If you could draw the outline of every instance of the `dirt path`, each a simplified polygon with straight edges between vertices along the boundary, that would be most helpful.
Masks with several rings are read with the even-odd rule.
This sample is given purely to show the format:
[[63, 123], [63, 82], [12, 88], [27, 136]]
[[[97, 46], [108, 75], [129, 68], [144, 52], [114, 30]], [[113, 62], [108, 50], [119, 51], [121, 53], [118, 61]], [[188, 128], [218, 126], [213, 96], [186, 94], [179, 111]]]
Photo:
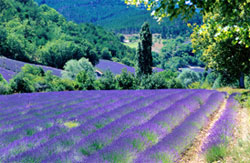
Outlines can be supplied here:
[[192, 145], [183, 155], [183, 157], [177, 162], [184, 163], [204, 163], [206, 162], [204, 156], [199, 153], [201, 153], [201, 149], [204, 142], [210, 133], [209, 132], [215, 123], [220, 117], [225, 109], [226, 104], [226, 100], [224, 100], [224, 101], [218, 110], [215, 112], [210, 116], [208, 125], [202, 129], [198, 135], [195, 139], [193, 144]]

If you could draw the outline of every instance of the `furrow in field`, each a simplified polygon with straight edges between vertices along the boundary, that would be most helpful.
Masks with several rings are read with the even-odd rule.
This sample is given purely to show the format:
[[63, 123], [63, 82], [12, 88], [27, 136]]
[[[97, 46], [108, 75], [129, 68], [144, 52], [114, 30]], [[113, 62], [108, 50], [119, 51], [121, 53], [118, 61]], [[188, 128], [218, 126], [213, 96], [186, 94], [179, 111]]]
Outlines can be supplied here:
[[238, 102], [234, 99], [234, 95], [231, 95], [229, 98], [219, 110], [215, 112], [216, 113], [212, 116], [210, 118], [208, 125], [199, 133], [191, 147], [184, 155], [179, 162], [185, 162], [187, 161], [191, 163], [200, 162], [205, 162], [203, 155], [205, 152], [215, 146], [223, 145], [227, 146], [230, 140], [233, 136], [233, 128], [235, 127], [236, 121], [236, 109], [240, 107]]

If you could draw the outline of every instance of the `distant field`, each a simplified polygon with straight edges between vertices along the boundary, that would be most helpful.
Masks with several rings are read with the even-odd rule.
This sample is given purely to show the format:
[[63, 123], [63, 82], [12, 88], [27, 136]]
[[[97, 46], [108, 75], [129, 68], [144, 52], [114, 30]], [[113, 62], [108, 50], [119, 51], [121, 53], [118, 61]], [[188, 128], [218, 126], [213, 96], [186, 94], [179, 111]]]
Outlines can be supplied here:
[[[6, 76], [6, 79], [9, 80], [9, 76], [10, 77], [17, 73], [21, 71], [21, 69], [25, 64], [29, 64], [29, 63], [24, 62], [15, 60], [0, 56], [0, 73], [4, 76]], [[41, 65], [31, 64], [30, 65], [41, 67], [42, 67], [44, 71], [52, 71], [52, 75], [53, 74], [60, 77], [61, 76], [61, 72], [62, 70], [51, 67]], [[9, 75], [5, 75], [6, 73], [11, 74]]]
[[138, 42], [127, 42], [129, 43], [124, 43], [124, 45], [129, 46], [131, 48], [136, 48], [136, 50], [138, 46]]
[[[135, 68], [133, 67], [128, 66], [121, 63], [111, 61], [102, 59], [100, 59], [99, 63], [95, 66], [97, 70], [101, 72], [102, 73], [103, 73], [108, 70], [109, 70], [114, 74], [116, 75], [122, 73], [122, 70], [125, 69], [126, 69], [128, 73], [129, 72], [133, 74], [135, 73]], [[163, 69], [155, 67], [153, 67], [153, 71], [155, 72], [159, 72], [164, 71]]]
[[[206, 126], [216, 112], [221, 112], [222, 118], [218, 117], [216, 128], [212, 127], [213, 139], [207, 138], [203, 150], [218, 142], [223, 143], [222, 134], [230, 136], [234, 122], [235, 113], [234, 109], [238, 107], [232, 95], [225, 104], [225, 93], [209, 90], [174, 90], [146, 90], [124, 91], [83, 91], [61, 92], [19, 94], [4, 96], [0, 96], [0, 162], [72, 162], [154, 162], [175, 161], [180, 159], [181, 155], [192, 143], [202, 128]], [[220, 128], [227, 128], [226, 133], [222, 130], [215, 132]]]

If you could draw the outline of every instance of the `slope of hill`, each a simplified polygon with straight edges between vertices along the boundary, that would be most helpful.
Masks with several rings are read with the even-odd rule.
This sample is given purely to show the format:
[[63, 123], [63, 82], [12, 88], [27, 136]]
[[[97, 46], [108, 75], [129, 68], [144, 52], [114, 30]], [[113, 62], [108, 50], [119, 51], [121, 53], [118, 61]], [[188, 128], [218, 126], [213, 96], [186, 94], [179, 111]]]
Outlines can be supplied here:
[[[65, 16], [68, 20], [72, 20], [78, 23], [85, 22], [89, 22], [100, 25], [110, 30], [121, 33], [138, 33], [143, 22], [147, 21], [150, 23], [151, 27], [153, 33], [160, 33], [164, 32], [167, 36], [188, 35], [191, 31], [186, 25], [186, 23], [179, 18], [173, 21], [165, 19], [160, 26], [150, 15], [149, 11], [144, 10], [143, 6], [140, 8], [136, 8], [131, 6], [127, 6], [124, 2], [124, 0], [63, 0], [35, 0], [40, 4], [46, 4], [54, 8]], [[201, 23], [201, 17], [197, 15], [197, 16], [189, 21], [192, 22]]]
[[67, 61], [71, 59], [79, 59], [82, 57], [86, 57], [95, 65], [98, 61], [99, 58], [111, 57], [115, 57], [120, 61], [126, 55], [134, 55], [135, 51], [122, 44], [117, 36], [112, 33], [106, 31], [102, 28], [89, 24], [78, 24], [68, 21], [60, 14], [55, 10], [45, 5], [38, 6], [33, 0], [18, 1], [14, 0], [0, 0], [0, 43], [0, 54], [10, 58], [32, 63], [37, 63], [58, 68], [62, 68]]

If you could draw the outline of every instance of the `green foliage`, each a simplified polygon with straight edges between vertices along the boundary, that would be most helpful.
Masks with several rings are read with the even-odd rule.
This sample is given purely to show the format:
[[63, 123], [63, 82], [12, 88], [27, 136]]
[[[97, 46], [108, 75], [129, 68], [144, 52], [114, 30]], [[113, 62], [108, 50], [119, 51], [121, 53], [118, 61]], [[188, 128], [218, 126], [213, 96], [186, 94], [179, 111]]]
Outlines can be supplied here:
[[[202, 60], [207, 63], [207, 67], [215, 70], [223, 75], [223, 78], [226, 77], [231, 80], [239, 80], [239, 87], [244, 88], [244, 75], [249, 74], [250, 70], [250, 56], [248, 55], [250, 52], [249, 44], [242, 35], [247, 35], [249, 41], [249, 30], [250, 25], [248, 20], [250, 15], [236, 15], [229, 19], [225, 19], [220, 13], [220, 11], [216, 11], [215, 13], [207, 13], [204, 19], [204, 24], [200, 26], [196, 26], [194, 29], [194, 32], [191, 36], [194, 49], [197, 52], [203, 52], [202, 56]], [[234, 19], [241, 20], [245, 24], [241, 26], [238, 26], [238, 22]], [[246, 26], [243, 30], [242, 26]], [[223, 23], [220, 22], [224, 19]], [[242, 30], [246, 31], [242, 33]]]
[[177, 78], [178, 79], [181, 81], [182, 85], [186, 87], [187, 89], [189, 85], [195, 82], [199, 82], [201, 79], [198, 73], [194, 72], [195, 71], [185, 69], [185, 70], [182, 71]]
[[75, 90], [75, 85], [77, 84], [73, 81], [68, 79], [65, 79], [55, 78], [50, 85], [50, 88], [46, 90], [51, 91], [70, 91]]
[[40, 49], [39, 52], [42, 64], [47, 65], [58, 68], [63, 68], [64, 64], [69, 60], [75, 58], [75, 59], [79, 59], [84, 56], [84, 51], [72, 41], [57, 40], [55, 41], [49, 42]]
[[85, 58], [81, 58], [79, 61], [75, 60], [70, 60], [65, 64], [64, 69], [65, 71], [62, 72], [62, 76], [65, 78], [67, 78], [73, 80], [77, 77], [75, 76], [82, 71], [85, 71], [86, 72], [94, 78], [95, 76], [95, 72], [94, 68], [90, 62], [86, 59]]
[[103, 28], [94, 26], [90, 24], [78, 24], [68, 21], [55, 10], [45, 5], [41, 5], [39, 6], [32, 0], [27, 1], [27, 3], [21, 3], [20, 1], [12, 0], [1, 0], [0, 21], [0, 34], [1, 38], [0, 51], [1, 55], [11, 58], [33, 63], [38, 63], [55, 67], [62, 68], [67, 61], [71, 59], [79, 59], [83, 57], [88, 58], [90, 62], [94, 65], [98, 63], [99, 58], [103, 57], [106, 58], [116, 57], [121, 61], [125, 55], [132, 56], [136, 53], [135, 52], [121, 43], [119, 38], [112, 33], [106, 32]]
[[80, 90], [91, 90], [95, 89], [94, 83], [95, 79], [93, 75], [94, 74], [92, 74], [88, 72], [83, 70], [84, 71], [81, 71], [77, 74], [76, 79], [76, 83], [77, 81], [76, 87]]
[[189, 38], [186, 38], [179, 36], [178, 37], [174, 39], [170, 39], [165, 41], [163, 41], [164, 46], [163, 47], [161, 50], [159, 57], [160, 57], [160, 64], [162, 68], [167, 69], [177, 70], [179, 68], [187, 67], [188, 65], [195, 66], [204, 66], [200, 59], [200, 54], [194, 55], [195, 54], [191, 51], [193, 50]]
[[120, 89], [126, 90], [130, 89], [134, 89], [136, 88], [137, 80], [134, 75], [130, 73], [123, 69], [121, 74], [116, 76], [117, 88]]
[[138, 44], [137, 58], [136, 63], [137, 61], [136, 68], [136, 75], [138, 76], [152, 74], [152, 68], [153, 64], [152, 53], [151, 46], [152, 48], [152, 35], [149, 28], [149, 24], [147, 22], [143, 24], [140, 33], [140, 40]]
[[243, 106], [250, 109], [250, 92], [248, 91], [246, 92], [241, 93], [243, 94], [239, 94], [235, 96], [235, 99], [238, 100], [239, 103]]
[[99, 85], [98, 87], [102, 90], [111, 90], [116, 89], [116, 80], [114, 74], [112, 74], [112, 72], [108, 70], [109, 71], [104, 72], [103, 76], [99, 79], [100, 84]]
[[22, 71], [20, 72], [16, 75], [10, 80], [10, 86], [13, 92], [22, 93], [40, 91], [38, 90], [42, 89], [44, 82], [42, 79], [43, 75], [44, 77], [44, 72], [42, 68], [38, 67], [36, 67], [26, 64], [23, 68], [22, 66]]
[[[186, 1], [187, 0], [181, 1], [175, 1], [161, 0], [157, 1], [139, 0], [141, 1], [133, 0], [125, 0], [125, 3], [138, 6], [142, 4], [143, 5], [149, 10], [153, 10], [152, 11], [151, 15], [155, 17], [160, 21], [165, 17], [169, 17], [172, 19], [178, 17], [180, 14], [184, 19], [188, 19], [190, 18], [198, 12], [196, 11], [198, 11], [204, 15], [211, 12], [211, 13], [218, 12], [218, 10], [221, 16], [227, 18], [219, 21], [221, 22], [229, 20], [231, 19], [230, 18], [235, 18], [230, 20], [238, 21], [239, 20], [237, 16], [242, 16], [249, 15], [250, 9], [249, 10], [250, 2], [247, 0], [240, 1], [234, 0], [230, 1], [226, 3], [223, 1], [198, 1], [194, 0]], [[244, 22], [238, 22], [238, 24], [244, 24]]]
[[163, 89], [168, 88], [166, 81], [159, 74], [156, 73], [152, 75], [145, 75], [141, 77], [137, 80], [140, 80], [140, 83], [138, 87], [140, 89]]
[[[138, 33], [144, 21], [150, 22], [151, 29], [153, 33], [163, 33], [165, 37], [169, 38], [171, 37], [175, 37], [179, 35], [185, 36], [189, 36], [191, 32], [191, 29], [187, 27], [186, 22], [184, 22], [179, 18], [173, 21], [166, 19], [160, 25], [150, 16], [150, 12], [146, 10], [143, 6], [141, 8], [129, 7], [122, 1], [118, 0], [84, 0], [84, 5], [82, 5], [82, 1], [62, 0], [46, 0], [45, 3], [49, 6], [53, 7], [67, 18], [67, 20], [71, 20], [78, 23], [87, 22], [96, 24], [101, 26], [110, 31], [113, 31], [117, 33]], [[190, 22], [190, 24], [194, 22], [200, 24], [201, 20], [202, 20], [200, 16], [195, 15], [195, 16]], [[41, 5], [42, 0], [35, 0]]]
[[32, 66], [27, 64], [22, 69], [22, 71], [15, 75], [10, 81], [9, 85], [11, 89], [10, 91], [13, 93], [24, 93], [48, 91], [66, 91], [75, 90], [76, 82], [72, 80], [66, 79], [62, 79], [56, 76], [52, 75], [50, 71], [44, 73], [43, 69], [39, 67]]
[[210, 163], [221, 160], [222, 159], [226, 156], [227, 152], [226, 146], [222, 145], [218, 146], [214, 146], [210, 149], [207, 151], [206, 155], [206, 159], [208, 163]]
[[195, 82], [193, 83], [192, 83], [189, 85], [188, 86], [189, 89], [200, 89], [201, 87], [201, 83], [199, 82]]
[[0, 74], [0, 95], [3, 94], [8, 94], [10, 91], [10, 89], [7, 81], [3, 78], [2, 74]]

